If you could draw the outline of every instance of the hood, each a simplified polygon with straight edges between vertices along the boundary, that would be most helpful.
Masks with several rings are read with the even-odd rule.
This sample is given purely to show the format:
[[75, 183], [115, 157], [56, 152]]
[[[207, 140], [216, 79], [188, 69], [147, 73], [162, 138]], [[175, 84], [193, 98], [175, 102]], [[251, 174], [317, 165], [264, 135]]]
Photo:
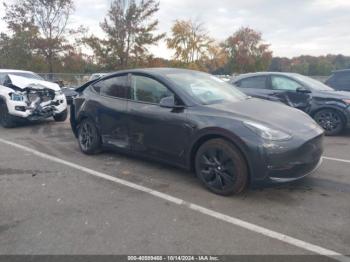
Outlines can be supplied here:
[[350, 99], [350, 92], [344, 91], [334, 91], [336, 90], [324, 91], [314, 90], [313, 92], [313, 96], [316, 97], [328, 98], [339, 99]]
[[14, 75], [9, 74], [8, 77], [10, 78], [12, 85], [13, 85], [21, 89], [24, 89], [29, 88], [41, 90], [42, 89], [50, 89], [54, 91], [60, 91], [60, 89], [59, 85], [54, 83], [42, 80], [28, 78], [20, 76]]
[[220, 115], [224, 115], [228, 117], [242, 118], [242, 121], [248, 120], [264, 124], [270, 127], [274, 127], [289, 133], [307, 133], [313, 130], [322, 134], [322, 130], [310, 116], [299, 110], [285, 105], [281, 103], [253, 98], [234, 103], [224, 103], [212, 105], [209, 105], [210, 108], [221, 111]]

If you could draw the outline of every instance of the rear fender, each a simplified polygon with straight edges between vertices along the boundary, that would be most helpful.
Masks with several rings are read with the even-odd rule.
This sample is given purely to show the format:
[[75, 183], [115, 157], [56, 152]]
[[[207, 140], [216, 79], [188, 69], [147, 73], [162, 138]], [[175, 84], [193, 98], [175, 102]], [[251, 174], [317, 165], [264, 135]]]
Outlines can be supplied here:
[[71, 125], [73, 132], [77, 138], [78, 134], [78, 128], [80, 123], [85, 119], [89, 119], [94, 122], [97, 129], [100, 134], [100, 130], [101, 131], [96, 114], [97, 113], [85, 109], [89, 107], [85, 106], [87, 102], [84, 98], [79, 98], [74, 100], [74, 102], [71, 107]]

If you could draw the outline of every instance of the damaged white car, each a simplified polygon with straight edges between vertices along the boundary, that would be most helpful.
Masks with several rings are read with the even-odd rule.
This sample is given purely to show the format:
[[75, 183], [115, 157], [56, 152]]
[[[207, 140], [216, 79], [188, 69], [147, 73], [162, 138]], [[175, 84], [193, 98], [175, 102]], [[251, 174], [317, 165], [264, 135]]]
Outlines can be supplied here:
[[40, 76], [34, 73], [26, 71], [8, 70], [0, 70], [0, 123], [2, 126], [7, 128], [14, 127], [21, 122], [26, 121], [35, 121], [53, 117], [55, 121], [61, 122], [67, 120], [67, 103], [66, 98], [61, 89], [57, 84], [43, 80]]

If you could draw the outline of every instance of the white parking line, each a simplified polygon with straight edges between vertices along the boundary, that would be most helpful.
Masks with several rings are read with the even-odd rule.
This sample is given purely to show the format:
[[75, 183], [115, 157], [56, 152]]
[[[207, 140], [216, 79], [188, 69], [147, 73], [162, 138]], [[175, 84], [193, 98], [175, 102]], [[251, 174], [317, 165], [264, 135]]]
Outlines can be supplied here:
[[167, 194], [121, 179], [81, 166], [47, 154], [38, 151], [22, 145], [5, 140], [0, 138], [0, 142], [2, 143], [30, 153], [44, 159], [67, 166], [94, 176], [126, 186], [130, 188], [144, 192], [167, 201], [187, 208], [231, 224], [248, 230], [283, 242], [297, 247], [317, 254], [329, 257], [342, 262], [350, 262], [350, 257], [347, 257], [342, 254], [292, 237], [245, 221], [195, 204]]
[[348, 163], [350, 164], [350, 160], [341, 159], [337, 158], [328, 157], [324, 156], [323, 159], [328, 160], [335, 161], [339, 162]]

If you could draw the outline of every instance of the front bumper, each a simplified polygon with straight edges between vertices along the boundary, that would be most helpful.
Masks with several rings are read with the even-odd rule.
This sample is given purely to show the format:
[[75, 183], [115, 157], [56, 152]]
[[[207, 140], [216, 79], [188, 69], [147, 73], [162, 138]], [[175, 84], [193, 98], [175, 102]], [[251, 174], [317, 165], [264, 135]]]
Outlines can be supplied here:
[[[271, 182], [276, 183], [286, 183], [295, 181], [303, 178], [314, 173], [321, 165], [323, 161], [322, 156], [316, 165], [315, 163], [308, 164], [302, 165], [304, 166], [295, 167], [295, 169], [299, 169], [296, 173], [293, 174], [293, 168], [292, 170], [291, 168], [290, 173], [292, 173], [292, 175], [288, 176], [278, 177], [271, 176], [270, 178]], [[302, 173], [301, 171], [300, 173], [300, 169], [303, 170]], [[299, 176], [295, 174], [300, 174], [300, 176]]]
[[267, 154], [268, 170], [268, 174], [269, 180], [276, 183], [281, 182], [288, 182], [300, 179], [306, 176], [314, 171], [320, 163], [322, 158], [323, 150], [323, 134], [310, 140], [305, 143], [298, 145], [289, 145], [288, 147], [278, 146], [278, 148], [266, 150]]
[[291, 182], [297, 180], [301, 179], [313, 173], [322, 164], [323, 144], [324, 134], [317, 134], [317, 135], [306, 140], [301, 138], [295, 138], [289, 141], [280, 142], [266, 143], [259, 147], [259, 157], [255, 157], [254, 169], [252, 171], [251, 181], [253, 186]]
[[54, 116], [61, 113], [67, 109], [67, 103], [65, 95], [57, 95], [54, 99], [49, 101], [40, 103], [39, 107], [36, 107], [29, 105], [24, 101], [13, 101], [11, 100], [7, 101], [7, 106], [9, 114], [18, 117], [25, 119], [32, 120], [39, 120]]

